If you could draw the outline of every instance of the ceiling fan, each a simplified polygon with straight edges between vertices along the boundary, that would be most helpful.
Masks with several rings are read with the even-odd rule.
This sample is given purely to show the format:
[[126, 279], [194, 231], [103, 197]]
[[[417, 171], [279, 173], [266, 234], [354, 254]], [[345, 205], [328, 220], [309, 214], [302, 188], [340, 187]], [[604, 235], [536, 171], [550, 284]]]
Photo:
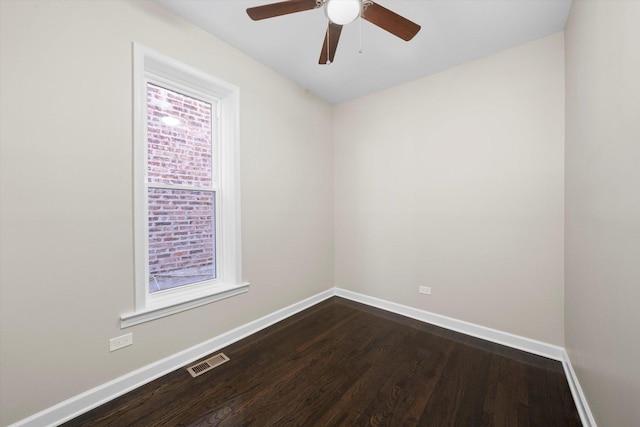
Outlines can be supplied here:
[[247, 13], [253, 21], [324, 7], [329, 22], [318, 64], [330, 64], [334, 59], [342, 27], [360, 17], [404, 40], [409, 41], [417, 34], [421, 26], [370, 0], [289, 0], [265, 5], [248, 8]]

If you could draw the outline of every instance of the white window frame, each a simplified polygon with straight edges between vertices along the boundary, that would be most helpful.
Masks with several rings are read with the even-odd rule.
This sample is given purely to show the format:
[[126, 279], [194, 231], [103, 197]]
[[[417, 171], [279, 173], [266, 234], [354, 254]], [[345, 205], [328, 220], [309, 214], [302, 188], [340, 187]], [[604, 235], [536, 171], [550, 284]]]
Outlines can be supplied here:
[[[242, 281], [239, 145], [239, 89], [235, 86], [134, 42], [133, 55], [134, 197], [135, 308], [134, 312], [121, 315], [121, 329], [159, 318], [243, 293], [248, 291], [249, 284]], [[212, 103], [213, 120], [217, 121], [217, 141], [213, 152], [217, 174], [212, 177], [215, 193], [216, 275], [215, 279], [156, 292], [149, 293], [147, 171], [147, 87], [149, 83]]]

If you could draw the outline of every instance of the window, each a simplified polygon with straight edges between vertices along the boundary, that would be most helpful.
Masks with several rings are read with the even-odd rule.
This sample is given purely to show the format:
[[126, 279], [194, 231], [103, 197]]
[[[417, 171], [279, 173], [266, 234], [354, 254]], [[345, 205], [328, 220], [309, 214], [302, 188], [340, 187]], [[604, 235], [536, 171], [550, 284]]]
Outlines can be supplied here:
[[215, 202], [218, 178], [214, 155], [217, 136], [213, 112], [217, 110], [217, 105], [184, 95], [147, 82], [146, 146], [147, 160], [146, 174], [147, 206], [148, 211], [147, 240], [148, 285], [150, 294], [216, 278], [216, 251]]
[[134, 44], [134, 222], [135, 244], [135, 312], [121, 316], [121, 327], [127, 327], [242, 293], [248, 291], [248, 283], [243, 283], [241, 273], [238, 120], [238, 89], [226, 83], [144, 47]]

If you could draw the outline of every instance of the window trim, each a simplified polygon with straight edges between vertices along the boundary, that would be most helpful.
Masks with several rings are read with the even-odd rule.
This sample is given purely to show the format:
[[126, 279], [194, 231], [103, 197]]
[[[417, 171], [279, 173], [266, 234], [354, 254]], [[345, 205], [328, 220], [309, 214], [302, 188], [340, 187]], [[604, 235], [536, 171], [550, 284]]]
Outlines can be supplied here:
[[[239, 133], [239, 91], [237, 87], [141, 45], [133, 42], [133, 107], [134, 231], [135, 307], [133, 312], [121, 315], [121, 328], [149, 321], [243, 293], [248, 291], [249, 283], [242, 281], [241, 237], [240, 162]], [[153, 84], [166, 83], [168, 89], [182, 91], [187, 95], [205, 94], [205, 98], [215, 98], [218, 108], [218, 180], [216, 187], [216, 231], [217, 249], [216, 262], [217, 276], [214, 280], [164, 291], [150, 299], [148, 289], [148, 251], [146, 177], [147, 142], [146, 137], [146, 87], [150, 79]]]

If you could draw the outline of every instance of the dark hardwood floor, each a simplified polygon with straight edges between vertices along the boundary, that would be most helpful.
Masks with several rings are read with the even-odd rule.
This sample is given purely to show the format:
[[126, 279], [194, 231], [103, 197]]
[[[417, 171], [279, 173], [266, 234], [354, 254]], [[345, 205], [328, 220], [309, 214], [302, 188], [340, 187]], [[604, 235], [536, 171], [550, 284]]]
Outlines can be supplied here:
[[555, 361], [495, 344], [339, 298], [334, 297], [221, 350], [230, 357], [230, 361], [196, 378], [192, 378], [185, 369], [175, 371], [68, 422], [65, 426], [343, 426], [580, 426], [579, 417], [560, 363]]

